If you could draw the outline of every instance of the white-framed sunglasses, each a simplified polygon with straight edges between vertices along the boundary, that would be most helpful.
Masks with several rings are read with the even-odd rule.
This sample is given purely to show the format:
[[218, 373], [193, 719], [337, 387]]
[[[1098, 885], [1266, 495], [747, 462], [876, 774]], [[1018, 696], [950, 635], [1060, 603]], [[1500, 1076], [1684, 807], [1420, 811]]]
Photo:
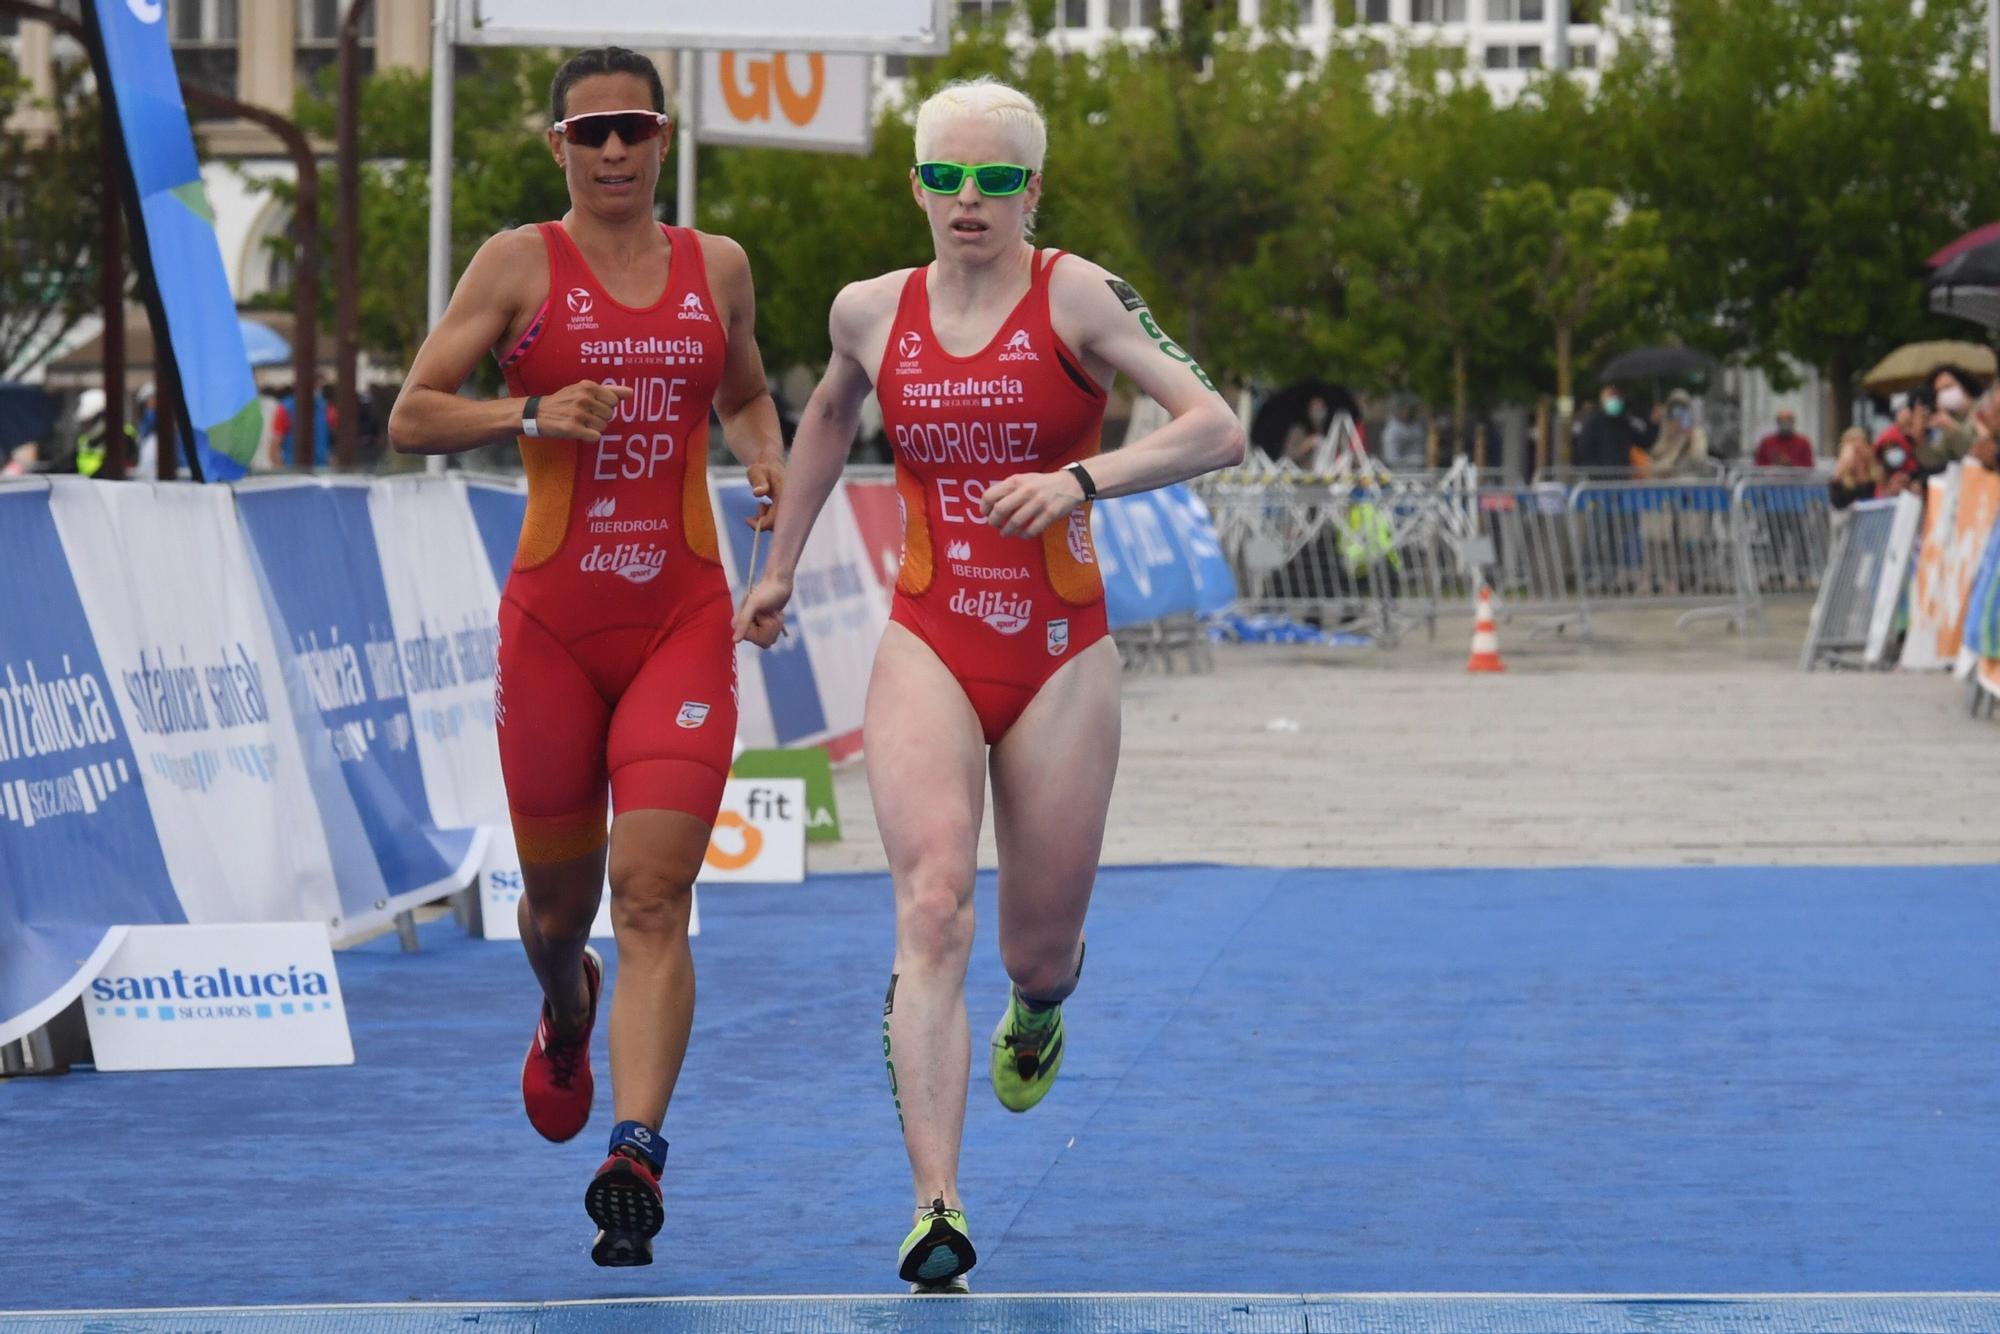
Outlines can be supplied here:
[[582, 114], [555, 121], [550, 130], [570, 143], [593, 149], [601, 148], [614, 132], [628, 146], [649, 140], [663, 133], [672, 122], [671, 115], [649, 110], [620, 110]]

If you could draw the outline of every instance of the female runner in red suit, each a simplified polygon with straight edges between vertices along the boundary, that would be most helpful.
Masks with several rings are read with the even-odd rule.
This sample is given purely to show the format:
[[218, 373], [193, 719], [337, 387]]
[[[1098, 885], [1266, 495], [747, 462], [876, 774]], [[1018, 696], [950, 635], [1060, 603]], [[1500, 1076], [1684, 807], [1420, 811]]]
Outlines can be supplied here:
[[[1046, 127], [1032, 101], [1007, 85], [985, 80], [945, 87], [919, 109], [911, 193], [930, 226], [937, 261], [845, 287], [830, 312], [833, 357], [794, 438], [791, 485], [764, 575], [736, 616], [737, 635], [768, 647], [777, 639], [806, 533], [838, 477], [872, 386], [894, 447], [905, 542], [892, 619], [878, 649], [863, 722], [867, 774], [896, 892], [897, 946], [884, 1017], [884, 1048], [913, 1174], [917, 1221], [899, 1249], [899, 1275], [919, 1291], [960, 1290], [976, 1258], [956, 1185], [971, 1047], [962, 989], [974, 932], [973, 889], [986, 774], [992, 774], [999, 865], [999, 953], [1014, 985], [991, 1042], [990, 1079], [1003, 1105], [1023, 1112], [1044, 1096], [1063, 1060], [1061, 1002], [1076, 986], [1084, 955], [1083, 934], [1119, 748], [1119, 660], [1109, 638], [1088, 521], [1089, 501], [1163, 486], [1241, 460], [1244, 441], [1236, 417], [1192, 359], [1165, 335], [1134, 289], [1088, 260], [1032, 247], [1026, 233], [1041, 194]], [[1098, 455], [1107, 388], [1118, 371], [1172, 412], [1174, 422], [1111, 455]]]
[[[654, 193], [670, 143], [661, 77], [647, 58], [615, 46], [582, 52], [554, 80], [549, 148], [567, 180], [572, 207], [562, 220], [497, 234], [473, 258], [442, 321], [420, 349], [389, 423], [398, 450], [441, 454], [519, 437], [530, 491], [520, 547], [503, 596], [496, 707], [502, 767], [522, 866], [521, 937], [545, 997], [521, 1078], [529, 1120], [547, 1139], [569, 1140], [586, 1126], [594, 1093], [588, 1047], [602, 981], [602, 963], [586, 943], [607, 869], [606, 788], [616, 813], [607, 839], [619, 970], [610, 1010], [614, 1116], [610, 1154], [586, 1190], [585, 1206], [600, 1228], [592, 1253], [599, 1265], [648, 1264], [661, 1223], [662, 1124], [686, 1050], [695, 999], [688, 934], [691, 897], [731, 759], [737, 714], [730, 606], [706, 484], [710, 406], [758, 493], [775, 501], [782, 477], [782, 439], [754, 336], [754, 293], [745, 253], [731, 240], [656, 223]], [[489, 350], [500, 360], [512, 397], [483, 401], [458, 396], [459, 385]]]

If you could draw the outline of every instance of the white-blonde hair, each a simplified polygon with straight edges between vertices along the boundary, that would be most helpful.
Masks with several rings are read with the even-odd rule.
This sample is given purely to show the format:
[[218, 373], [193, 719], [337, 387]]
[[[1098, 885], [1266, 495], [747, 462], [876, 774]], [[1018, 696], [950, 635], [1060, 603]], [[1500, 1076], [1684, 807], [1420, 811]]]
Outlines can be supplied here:
[[1020, 164], [1039, 172], [1043, 167], [1047, 144], [1047, 124], [1039, 108], [1025, 93], [987, 75], [976, 79], [949, 83], [932, 94], [920, 107], [915, 122], [916, 157], [920, 161], [934, 160], [936, 140], [948, 123], [964, 118], [987, 118], [999, 126], [1020, 154]]

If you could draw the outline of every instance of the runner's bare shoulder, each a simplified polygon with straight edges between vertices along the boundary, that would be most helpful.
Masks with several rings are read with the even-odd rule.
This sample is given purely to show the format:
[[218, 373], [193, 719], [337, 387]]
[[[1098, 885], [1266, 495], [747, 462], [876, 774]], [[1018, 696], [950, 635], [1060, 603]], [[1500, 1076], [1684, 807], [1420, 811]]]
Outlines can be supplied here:
[[904, 288], [913, 269], [906, 268], [845, 285], [836, 296], [829, 315], [829, 326], [835, 350], [853, 358], [872, 371], [886, 342]]

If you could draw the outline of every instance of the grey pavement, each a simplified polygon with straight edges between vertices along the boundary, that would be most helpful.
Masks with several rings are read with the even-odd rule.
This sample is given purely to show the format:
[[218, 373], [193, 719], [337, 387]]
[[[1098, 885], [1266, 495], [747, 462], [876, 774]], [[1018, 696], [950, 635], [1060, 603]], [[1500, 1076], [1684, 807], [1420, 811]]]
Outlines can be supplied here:
[[[2000, 723], [1969, 717], [1964, 686], [1943, 676], [1799, 672], [1805, 608], [1779, 605], [1765, 634], [1740, 636], [1714, 624], [1676, 630], [1672, 612], [1627, 612], [1599, 618], [1590, 641], [1571, 634], [1530, 639], [1524, 623], [1500, 627], [1506, 674], [1474, 677], [1463, 672], [1471, 623], [1457, 617], [1393, 650], [1225, 646], [1206, 675], [1127, 674], [1125, 740], [1103, 861], [1123, 865], [1196, 861], [1289, 866], [1944, 864], [2000, 861]], [[836, 774], [845, 841], [810, 847], [811, 871], [880, 869], [884, 863], [860, 765]], [[994, 865], [990, 807], [980, 864]]]

